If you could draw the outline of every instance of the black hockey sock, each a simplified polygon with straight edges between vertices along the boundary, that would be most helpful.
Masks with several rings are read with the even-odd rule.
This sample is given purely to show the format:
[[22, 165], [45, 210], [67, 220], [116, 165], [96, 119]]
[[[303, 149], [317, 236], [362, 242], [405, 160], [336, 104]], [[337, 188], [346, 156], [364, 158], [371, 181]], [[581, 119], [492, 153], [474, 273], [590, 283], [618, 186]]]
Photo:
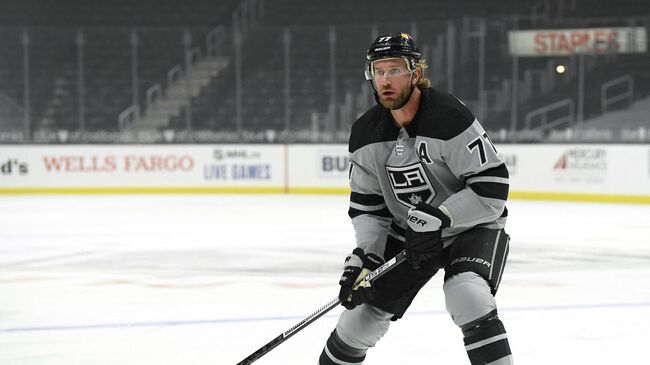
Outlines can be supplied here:
[[336, 333], [336, 331], [333, 331], [327, 341], [326, 345], [321, 354], [319, 360], [319, 365], [338, 365], [343, 363], [348, 364], [362, 364], [365, 358], [366, 351], [354, 348], [344, 343], [343, 342]]
[[499, 319], [495, 310], [484, 317], [478, 320], [461, 327], [464, 335], [464, 344], [472, 365], [480, 365], [491, 364], [512, 354], [509, 345], [505, 329], [502, 322]]

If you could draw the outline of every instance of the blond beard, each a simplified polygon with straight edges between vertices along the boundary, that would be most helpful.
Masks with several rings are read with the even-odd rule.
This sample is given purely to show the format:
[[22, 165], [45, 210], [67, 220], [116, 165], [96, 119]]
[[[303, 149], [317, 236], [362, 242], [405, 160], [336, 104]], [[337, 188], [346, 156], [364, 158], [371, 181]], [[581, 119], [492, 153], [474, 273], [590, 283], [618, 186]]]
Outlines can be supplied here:
[[398, 98], [390, 101], [385, 100], [380, 94], [379, 96], [379, 100], [382, 106], [388, 109], [393, 110], [399, 109], [403, 107], [407, 103], [411, 96], [414, 88], [413, 84], [409, 84], [409, 87], [404, 89], [400, 91]]

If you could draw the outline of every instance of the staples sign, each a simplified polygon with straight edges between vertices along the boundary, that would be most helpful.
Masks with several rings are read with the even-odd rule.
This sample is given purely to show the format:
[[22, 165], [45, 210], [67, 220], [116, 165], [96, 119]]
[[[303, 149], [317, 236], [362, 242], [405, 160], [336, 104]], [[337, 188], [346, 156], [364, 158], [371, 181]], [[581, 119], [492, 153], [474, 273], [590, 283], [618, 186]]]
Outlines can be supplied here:
[[638, 53], [647, 52], [646, 29], [641, 27], [614, 28], [567, 29], [551, 30], [509, 31], [508, 37], [510, 52], [512, 56], [568, 56], [578, 54]]

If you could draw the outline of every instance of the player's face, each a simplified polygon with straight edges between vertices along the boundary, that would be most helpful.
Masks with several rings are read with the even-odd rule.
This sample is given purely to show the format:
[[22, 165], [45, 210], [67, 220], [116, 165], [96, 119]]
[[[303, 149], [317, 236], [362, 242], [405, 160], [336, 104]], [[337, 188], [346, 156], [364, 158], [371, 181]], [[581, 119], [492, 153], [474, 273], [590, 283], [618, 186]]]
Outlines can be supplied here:
[[401, 58], [374, 61], [373, 66], [373, 77], [380, 103], [385, 107], [389, 109], [395, 109], [400, 107], [404, 104], [411, 93], [412, 72], [408, 70], [405, 60]]

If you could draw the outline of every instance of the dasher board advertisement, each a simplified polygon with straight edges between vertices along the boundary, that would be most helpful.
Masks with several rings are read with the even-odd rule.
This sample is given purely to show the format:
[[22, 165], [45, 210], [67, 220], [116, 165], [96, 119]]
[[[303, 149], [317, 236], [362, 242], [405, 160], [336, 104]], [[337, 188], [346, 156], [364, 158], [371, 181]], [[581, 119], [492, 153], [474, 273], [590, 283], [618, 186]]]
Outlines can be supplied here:
[[62, 189], [69, 189], [73, 192], [151, 192], [168, 191], [190, 192], [194, 189], [207, 192], [220, 192], [235, 187], [241, 190], [272, 189], [283, 191], [285, 183], [284, 149], [273, 146], [251, 145], [180, 145], [168, 146], [104, 145], [85, 146], [0, 146], [0, 189], [7, 191], [16, 191], [33, 189], [37, 192], [58, 192]]
[[536, 57], [551, 56], [568, 56], [578, 54], [601, 54], [624, 53], [643, 53], [647, 51], [647, 40], [646, 29], [642, 27], [619, 27], [617, 28], [556, 29], [509, 31], [508, 36], [509, 47], [511, 55]]

